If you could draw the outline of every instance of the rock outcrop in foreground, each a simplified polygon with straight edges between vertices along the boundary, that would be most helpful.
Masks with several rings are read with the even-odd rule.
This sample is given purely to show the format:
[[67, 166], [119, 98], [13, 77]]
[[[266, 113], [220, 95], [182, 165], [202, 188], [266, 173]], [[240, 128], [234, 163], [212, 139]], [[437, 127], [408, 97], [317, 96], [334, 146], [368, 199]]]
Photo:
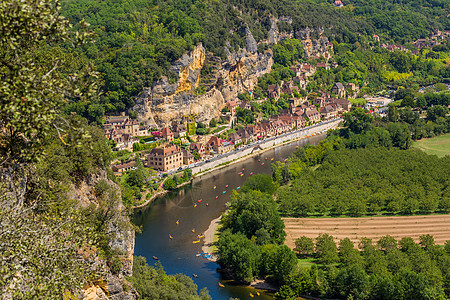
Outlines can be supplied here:
[[128, 217], [125, 212], [125, 208], [122, 203], [120, 187], [109, 179], [107, 177], [106, 171], [102, 170], [95, 174], [73, 186], [69, 193], [69, 198], [77, 200], [80, 206], [85, 207], [92, 205], [97, 206], [101, 205], [95, 187], [100, 181], [104, 181], [114, 193], [116, 197], [110, 197], [108, 202], [111, 206], [108, 210], [107, 234], [111, 237], [109, 245], [116, 254], [120, 262], [120, 267], [115, 270], [110, 269], [102, 259], [98, 256], [92, 261], [92, 265], [101, 265], [101, 269], [106, 270], [106, 273], [102, 279], [84, 287], [84, 300], [103, 300], [107, 299], [116, 300], [134, 300], [138, 298], [137, 294], [125, 277], [132, 275], [133, 258], [135, 238], [135, 232]]

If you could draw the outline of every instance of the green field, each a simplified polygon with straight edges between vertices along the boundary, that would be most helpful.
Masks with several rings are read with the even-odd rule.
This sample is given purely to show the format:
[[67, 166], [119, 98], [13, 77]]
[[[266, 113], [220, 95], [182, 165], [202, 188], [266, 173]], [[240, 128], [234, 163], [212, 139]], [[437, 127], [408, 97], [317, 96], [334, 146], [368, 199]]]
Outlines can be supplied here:
[[439, 136], [433, 138], [425, 139], [420, 140], [413, 143], [413, 147], [421, 150], [424, 151], [429, 154], [436, 155], [440, 157], [442, 157], [446, 155], [450, 155], [450, 134], [447, 134]]
[[369, 101], [363, 98], [355, 98], [357, 99], [352, 98], [348, 98], [348, 99], [352, 104], [352, 105], [356, 106], [360, 105], [364, 105]]

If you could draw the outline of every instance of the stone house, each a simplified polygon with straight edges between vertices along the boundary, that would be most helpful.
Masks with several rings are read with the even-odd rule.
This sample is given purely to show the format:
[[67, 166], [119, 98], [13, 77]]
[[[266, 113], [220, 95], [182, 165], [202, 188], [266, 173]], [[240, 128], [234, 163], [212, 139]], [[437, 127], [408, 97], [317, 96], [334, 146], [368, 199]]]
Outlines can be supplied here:
[[242, 140], [240, 136], [236, 133], [231, 133], [228, 138], [227, 141], [233, 143], [235, 145], [242, 143]]
[[192, 154], [195, 150], [202, 158], [205, 155], [206, 151], [204, 145], [201, 143], [192, 143], [189, 145], [189, 149]]
[[167, 127], [166, 127], [161, 131], [161, 135], [166, 141], [170, 142], [174, 140], [174, 135], [172, 131]]
[[255, 140], [252, 134], [250, 134], [247, 128], [242, 128], [237, 131], [237, 134], [240, 136], [242, 143], [247, 144]]
[[234, 113], [236, 108], [238, 107], [238, 105], [237, 101], [233, 100], [231, 100], [225, 103], [225, 107], [232, 113]]
[[176, 125], [172, 126], [172, 131], [174, 135], [174, 138], [177, 138], [181, 140], [185, 140], [186, 138], [187, 133], [187, 129], [185, 125], [183, 124], [174, 124]]
[[193, 163], [194, 163], [194, 155], [190, 153], [190, 152], [186, 150], [182, 150], [183, 162], [184, 165], [189, 165]]
[[329, 119], [333, 118], [337, 116], [338, 110], [334, 107], [330, 105], [326, 105], [326, 106], [321, 108], [320, 111], [322, 118], [326, 120]]
[[340, 99], [334, 99], [334, 102], [338, 104], [342, 107], [342, 110], [347, 112], [350, 111], [350, 110], [352, 106], [351, 102], [349, 100], [342, 98], [338, 98]]
[[320, 113], [314, 108], [307, 108], [302, 116], [306, 119], [313, 122], [317, 122], [320, 121], [321, 117]]
[[251, 110], [251, 106], [249, 102], [247, 101], [242, 101], [239, 106], [240, 108], [245, 109]]
[[268, 94], [268, 98], [278, 100], [281, 94], [281, 89], [279, 85], [277, 84], [275, 85], [268, 85], [267, 94]]
[[139, 132], [139, 124], [137, 120], [127, 120], [123, 125], [123, 127], [124, 133], [129, 134], [135, 136], [137, 136]]
[[332, 92], [340, 98], [344, 98], [346, 94], [345, 91], [345, 89], [342, 83], [338, 82], [334, 84], [332, 88]]
[[132, 161], [122, 164], [113, 165], [111, 168], [114, 172], [118, 173], [122, 173], [130, 170], [134, 167], [135, 163], [135, 161]]
[[169, 144], [162, 147], [152, 149], [151, 151], [147, 156], [147, 166], [161, 171], [165, 171], [178, 168], [183, 165], [183, 155], [178, 146]]

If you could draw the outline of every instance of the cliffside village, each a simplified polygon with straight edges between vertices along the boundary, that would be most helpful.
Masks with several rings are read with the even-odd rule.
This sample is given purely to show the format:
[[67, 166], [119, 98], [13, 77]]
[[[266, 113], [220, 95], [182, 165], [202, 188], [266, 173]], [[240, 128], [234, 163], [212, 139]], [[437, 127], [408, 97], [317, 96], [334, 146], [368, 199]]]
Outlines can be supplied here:
[[[291, 81], [283, 82], [279, 85], [269, 85], [266, 93], [269, 99], [278, 100], [283, 93], [290, 96], [289, 109], [282, 109], [278, 115], [274, 115], [266, 120], [260, 120], [253, 125], [248, 125], [229, 134], [227, 139], [222, 139], [215, 135], [188, 135], [189, 119], [175, 123], [171, 126], [152, 131], [148, 128], [140, 126], [139, 122], [124, 115], [118, 116], [109, 116], [103, 126], [106, 137], [115, 142], [117, 150], [126, 150], [133, 151], [133, 143], [139, 143], [139, 137], [152, 135], [161, 145], [148, 151], [141, 159], [146, 167], [164, 172], [180, 168], [184, 165], [189, 165], [195, 162], [194, 153], [199, 160], [212, 156], [229, 152], [240, 146], [292, 131], [320, 121], [334, 118], [341, 114], [350, 110], [352, 104], [344, 97], [357, 95], [359, 87], [352, 83], [343, 84], [339, 82], [335, 83], [330, 93], [323, 92], [310, 103], [305, 97], [294, 97], [300, 93], [299, 87], [304, 89], [309, 81], [310, 76], [314, 75], [318, 68], [331, 68], [327, 63], [319, 63], [315, 66], [307, 63], [302, 63], [290, 68], [296, 75]], [[251, 109], [250, 102], [237, 99], [225, 103], [228, 112], [222, 116], [232, 120], [238, 107], [242, 109]], [[123, 164], [112, 165], [113, 170], [119, 174], [134, 168], [134, 160]], [[178, 144], [173, 143], [174, 139], [179, 139], [184, 146], [182, 150]], [[255, 101], [257, 102], [268, 100], [264, 99]]]

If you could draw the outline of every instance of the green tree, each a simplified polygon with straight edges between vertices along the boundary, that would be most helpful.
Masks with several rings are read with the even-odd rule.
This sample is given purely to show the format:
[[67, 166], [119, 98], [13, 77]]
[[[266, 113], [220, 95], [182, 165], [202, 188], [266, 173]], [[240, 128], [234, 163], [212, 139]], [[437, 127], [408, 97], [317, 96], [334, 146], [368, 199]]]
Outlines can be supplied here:
[[350, 112], [344, 115], [344, 126], [348, 128], [349, 131], [355, 134], [359, 134], [367, 132], [371, 127], [372, 126], [373, 116], [369, 114], [367, 114], [365, 110], [357, 107]]
[[333, 237], [325, 233], [323, 234], [319, 234], [319, 235], [316, 239], [315, 249], [318, 260], [323, 264], [332, 264], [338, 262], [339, 260], [337, 248]]
[[295, 240], [295, 247], [293, 250], [298, 254], [304, 256], [309, 256], [313, 254], [314, 250], [314, 242], [312, 239], [305, 236], [301, 236], [301, 237]]

